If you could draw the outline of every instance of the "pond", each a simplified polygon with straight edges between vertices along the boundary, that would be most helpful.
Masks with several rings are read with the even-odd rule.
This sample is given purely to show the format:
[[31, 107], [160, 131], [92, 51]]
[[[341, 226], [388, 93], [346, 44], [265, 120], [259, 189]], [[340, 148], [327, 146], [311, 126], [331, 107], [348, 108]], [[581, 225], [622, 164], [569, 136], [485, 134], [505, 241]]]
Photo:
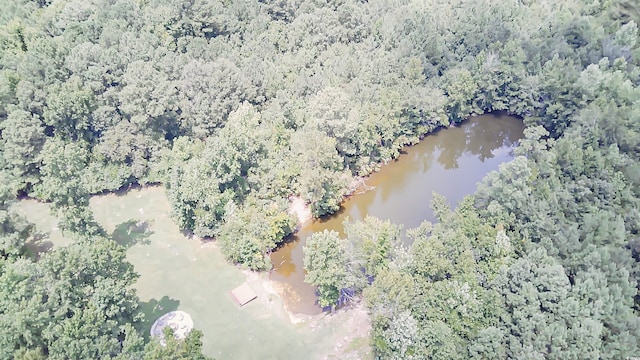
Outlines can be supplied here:
[[405, 148], [401, 156], [383, 167], [364, 181], [364, 186], [352, 196], [345, 200], [339, 212], [329, 217], [313, 220], [302, 225], [291, 241], [272, 253], [271, 257], [274, 267], [270, 275], [271, 280], [280, 283], [285, 303], [290, 312], [310, 315], [320, 313], [321, 309], [316, 303], [315, 287], [304, 283], [303, 256], [302, 249], [306, 239], [312, 234], [326, 229], [338, 231], [343, 237], [343, 223], [347, 217], [352, 221], [361, 220], [370, 215], [404, 225], [404, 230], [416, 227], [425, 220], [434, 221], [430, 206], [433, 192], [443, 194], [453, 206], [465, 196], [474, 192], [478, 183], [490, 171], [497, 170], [499, 165], [513, 159], [513, 150], [523, 135], [524, 126], [521, 119], [503, 114], [494, 113], [473, 117], [456, 127], [443, 129], [426, 137], [417, 145]]

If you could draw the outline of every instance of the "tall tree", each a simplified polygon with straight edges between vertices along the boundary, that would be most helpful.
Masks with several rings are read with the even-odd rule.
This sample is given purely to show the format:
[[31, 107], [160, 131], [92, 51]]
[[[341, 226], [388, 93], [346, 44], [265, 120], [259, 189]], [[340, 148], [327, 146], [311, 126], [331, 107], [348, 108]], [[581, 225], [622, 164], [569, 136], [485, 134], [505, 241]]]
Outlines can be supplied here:
[[42, 122], [38, 116], [19, 109], [14, 109], [9, 115], [6, 120], [1, 123], [0, 128], [3, 143], [2, 146], [4, 162], [3, 167], [9, 170], [10, 174], [20, 182], [19, 187], [13, 191], [24, 190], [30, 191], [31, 186], [39, 182], [39, 169], [40, 167], [39, 154], [44, 145], [45, 139], [44, 128]]
[[25, 242], [32, 233], [34, 228], [26, 219], [15, 212], [12, 208], [15, 202], [15, 191], [10, 186], [10, 182], [7, 175], [3, 172], [0, 172], [0, 259], [4, 259], [12, 257], [16, 257], [23, 255]]
[[42, 181], [34, 189], [37, 197], [52, 202], [52, 210], [54, 214], [62, 216], [60, 227], [74, 233], [93, 235], [105, 234], [104, 230], [95, 220], [89, 205], [89, 194], [83, 181], [83, 174], [87, 161], [87, 151], [77, 143], [66, 144], [62, 141], [57, 139], [50, 139], [45, 145], [43, 151]]
[[3, 357], [11, 358], [14, 352], [39, 351], [51, 358], [110, 358], [122, 352], [122, 342], [127, 336], [139, 337], [136, 332], [126, 327], [139, 321], [138, 300], [132, 286], [137, 278], [132, 265], [126, 262], [124, 249], [112, 240], [100, 238], [92, 238], [87, 240], [81, 240], [67, 247], [45, 254], [37, 263], [23, 258], [13, 262], [2, 262], [2, 274], [0, 278], [3, 291], [3, 300], [0, 306], [0, 321], [3, 325], [1, 337]]
[[350, 287], [350, 275], [347, 269], [348, 256], [347, 253], [347, 242], [340, 238], [337, 232], [324, 230], [324, 232], [314, 234], [308, 239], [304, 248], [304, 267], [306, 272], [305, 281], [318, 287], [318, 302], [323, 307], [333, 306], [337, 303], [341, 296], [341, 291]]

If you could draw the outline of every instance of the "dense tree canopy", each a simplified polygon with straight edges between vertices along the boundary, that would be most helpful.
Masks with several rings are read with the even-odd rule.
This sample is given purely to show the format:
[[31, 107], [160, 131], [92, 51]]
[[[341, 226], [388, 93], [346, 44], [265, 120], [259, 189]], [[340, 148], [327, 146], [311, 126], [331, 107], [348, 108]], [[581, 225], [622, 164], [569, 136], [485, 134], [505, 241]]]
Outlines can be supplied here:
[[[424, 224], [410, 233], [414, 243], [408, 250], [397, 244], [397, 227], [371, 219], [350, 225], [346, 242], [331, 233], [315, 235], [307, 247], [309, 281], [319, 286], [323, 304], [335, 303], [344, 295], [364, 291], [374, 323], [374, 350], [380, 358], [620, 358], [637, 355], [640, 335], [638, 280], [640, 209], [640, 45], [637, 40], [640, 6], [634, 1], [403, 0], [335, 1], [305, 0], [149, 0], [0, 0], [0, 276], [6, 296], [0, 311], [8, 335], [1, 337], [3, 357], [109, 357], [141, 346], [126, 324], [135, 322], [135, 302], [130, 293], [118, 293], [112, 298], [96, 295], [119, 284], [126, 290], [135, 275], [95, 220], [87, 205], [89, 195], [137, 183], [164, 183], [177, 225], [200, 236], [217, 238], [225, 257], [253, 269], [269, 268], [268, 254], [294, 227], [285, 212], [289, 196], [301, 196], [317, 217], [337, 210], [353, 176], [366, 175], [398, 156], [403, 145], [414, 143], [434, 129], [463, 121], [471, 115], [498, 110], [521, 116], [528, 128], [515, 160], [485, 178], [476, 193], [451, 210], [438, 198], [434, 203], [438, 224]], [[36, 261], [26, 258], [22, 246], [30, 231], [29, 225], [10, 211], [10, 203], [20, 194], [51, 201], [65, 231], [88, 238]], [[53, 299], [42, 295], [50, 286], [60, 292]], [[325, 281], [321, 269], [332, 269], [337, 276]], [[184, 356], [186, 344], [173, 347]]]

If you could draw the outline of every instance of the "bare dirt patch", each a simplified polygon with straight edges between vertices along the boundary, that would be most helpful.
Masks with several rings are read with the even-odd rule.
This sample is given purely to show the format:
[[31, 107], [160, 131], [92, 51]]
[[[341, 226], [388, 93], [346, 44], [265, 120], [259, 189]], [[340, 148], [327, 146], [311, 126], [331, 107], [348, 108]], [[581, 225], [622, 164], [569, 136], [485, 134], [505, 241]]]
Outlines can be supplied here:
[[325, 351], [319, 355], [319, 359], [327, 360], [332, 359], [360, 360], [365, 359], [373, 359], [370, 342], [371, 326], [366, 307], [361, 300], [332, 313], [323, 313], [316, 315], [295, 314], [289, 311], [283, 306], [281, 298], [286, 292], [281, 283], [270, 280], [266, 274], [248, 271], [244, 271], [247, 278], [247, 282], [258, 295], [257, 301], [262, 301], [273, 312], [284, 311], [292, 324], [327, 333], [327, 346], [324, 347]]
[[299, 225], [301, 225], [313, 219], [312, 213], [309, 207], [301, 197], [297, 196], [291, 196], [290, 199], [289, 213], [296, 217]]
[[360, 302], [337, 311], [333, 314], [326, 315], [321, 326], [329, 327], [333, 329], [333, 336], [335, 339], [335, 346], [322, 359], [343, 359], [350, 360], [373, 359], [373, 355], [370, 342], [371, 336], [371, 326], [370, 319], [365, 306], [362, 302]]

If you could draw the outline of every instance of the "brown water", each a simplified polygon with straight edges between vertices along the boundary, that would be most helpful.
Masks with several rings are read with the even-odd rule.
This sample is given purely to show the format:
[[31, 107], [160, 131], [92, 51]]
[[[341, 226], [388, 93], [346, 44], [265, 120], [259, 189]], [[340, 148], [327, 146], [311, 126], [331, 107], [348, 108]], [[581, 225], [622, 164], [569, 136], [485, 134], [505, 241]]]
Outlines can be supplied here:
[[403, 155], [386, 165], [378, 172], [370, 176], [364, 183], [373, 190], [354, 194], [344, 202], [340, 211], [329, 217], [308, 222], [301, 227], [291, 241], [270, 255], [275, 268], [269, 278], [282, 284], [285, 290], [284, 302], [292, 313], [316, 314], [322, 311], [316, 303], [315, 287], [304, 283], [303, 256], [302, 249], [306, 238], [315, 232], [326, 229], [338, 231], [343, 237], [343, 222], [347, 216], [352, 221], [360, 220], [369, 215], [404, 225], [404, 229], [415, 228], [424, 220], [434, 221], [430, 206], [433, 191], [444, 195], [453, 206], [465, 196], [474, 192], [479, 181], [489, 172], [497, 169], [499, 165], [512, 159], [514, 147], [523, 135], [523, 121], [514, 117], [498, 114], [488, 114], [469, 119], [458, 127], [444, 129], [428, 136], [418, 144], [404, 149]]

